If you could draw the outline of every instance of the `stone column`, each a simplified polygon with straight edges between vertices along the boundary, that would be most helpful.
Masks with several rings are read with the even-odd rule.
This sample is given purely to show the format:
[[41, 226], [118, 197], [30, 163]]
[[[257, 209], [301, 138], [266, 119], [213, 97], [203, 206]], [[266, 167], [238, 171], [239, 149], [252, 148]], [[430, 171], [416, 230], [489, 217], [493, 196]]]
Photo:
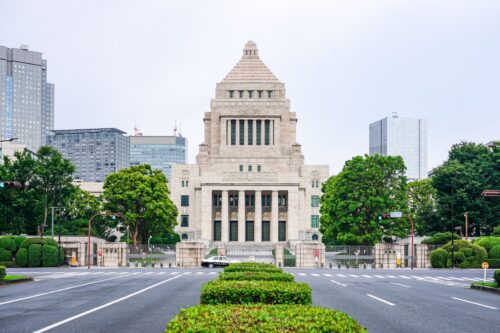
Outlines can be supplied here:
[[279, 215], [278, 208], [278, 191], [272, 191], [271, 206], [271, 215], [270, 238], [271, 242], [275, 243], [278, 242], [278, 213]]
[[262, 203], [261, 198], [262, 192], [260, 191], [255, 191], [255, 203], [254, 224], [254, 241], [257, 242], [261, 242], [262, 238]]
[[228, 191], [223, 189], [222, 193], [222, 197], [221, 218], [221, 241], [227, 243], [229, 240], [229, 210]]
[[245, 191], [241, 190], [239, 191], [238, 204], [238, 241], [241, 242], [245, 242]]

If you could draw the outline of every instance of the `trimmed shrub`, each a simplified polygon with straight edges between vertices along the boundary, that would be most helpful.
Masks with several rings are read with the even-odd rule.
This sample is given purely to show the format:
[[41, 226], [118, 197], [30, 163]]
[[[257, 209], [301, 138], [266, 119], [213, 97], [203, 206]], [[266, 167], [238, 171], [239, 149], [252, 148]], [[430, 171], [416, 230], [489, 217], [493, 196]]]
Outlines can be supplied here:
[[14, 262], [12, 261], [0, 261], [0, 266], [4, 266], [9, 268], [14, 267], [16, 266]]
[[251, 280], [272, 281], [280, 281], [289, 282], [294, 281], [294, 276], [288, 273], [278, 273], [256, 272], [225, 272], [219, 275], [219, 280], [231, 280], [246, 281]]
[[45, 239], [45, 244], [57, 247], [58, 245], [57, 241], [51, 238], [45, 238], [44, 241]]
[[46, 244], [45, 238], [27, 238], [21, 243], [20, 248], [24, 248], [29, 249], [30, 246], [34, 244], [37, 244], [42, 245]]
[[497, 245], [495, 246], [489, 250], [489, 253], [488, 258], [491, 259], [500, 259], [500, 245]]
[[310, 305], [312, 302], [312, 292], [310, 287], [304, 283], [273, 281], [233, 281], [215, 280], [203, 285], [201, 293], [201, 304], [224, 304], [228, 303], [235, 304], [261, 303], [270, 304], [297, 304]]
[[[439, 245], [445, 244], [451, 241], [452, 233], [450, 232], [446, 232], [442, 233], [436, 233], [430, 237], [425, 239], [420, 243], [424, 244], [428, 244]], [[458, 234], [453, 234], [453, 238], [457, 240], [461, 238]]]
[[448, 252], [444, 250], [443, 251], [442, 247], [431, 252], [431, 258], [430, 256], [431, 266], [434, 268], [446, 268], [447, 264]]
[[33, 245], [29, 246], [28, 253], [28, 265], [31, 267], [40, 267], [41, 265], [42, 245], [40, 244], [31, 244]]
[[23, 243], [26, 238], [27, 237], [19, 236], [15, 236], [13, 237], [16, 244], [16, 251], [18, 251], [20, 249], [20, 245]]
[[199, 305], [186, 309], [182, 309], [180, 313], [170, 321], [166, 329], [165, 333], [202, 332], [238, 332], [243, 333], [266, 332], [333, 332], [356, 333], [365, 333], [366, 329], [361, 326], [352, 318], [346, 314], [335, 310], [315, 306], [293, 305]]
[[11, 236], [2, 236], [4, 237], [0, 237], [0, 248], [7, 250], [11, 252], [15, 252], [17, 247], [13, 237]]
[[495, 236], [496, 236], [500, 237], [500, 225], [496, 227], [493, 230], [492, 234], [490, 235]]
[[489, 264], [489, 268], [500, 268], [500, 259], [488, 259], [486, 260]]
[[473, 244], [484, 247], [487, 251], [490, 251], [490, 249], [498, 245], [500, 245], [500, 237], [490, 236], [486, 236], [484, 237], [480, 237], [480, 238], [473, 241]]
[[[455, 265], [461, 268], [480, 268], [482, 263], [487, 259], [487, 251], [482, 247], [468, 242], [464, 240], [455, 241], [453, 246], [455, 253]], [[464, 248], [468, 248], [472, 250], [472, 255], [465, 256], [462, 261], [458, 261], [456, 256], [458, 252], [464, 253], [471, 253], [470, 250], [463, 251]], [[446, 251], [451, 255], [452, 249], [451, 241], [441, 248]], [[449, 260], [447, 267], [451, 267], [451, 257], [450, 255]]]
[[28, 250], [24, 248], [20, 248], [22, 249], [19, 249], [16, 255], [16, 264], [21, 267], [26, 267], [28, 264]]
[[43, 245], [42, 250], [42, 266], [45, 267], [56, 267], [57, 265], [58, 255], [58, 251], [57, 247], [50, 245]]
[[500, 270], [497, 270], [495, 271], [493, 276], [495, 281], [497, 284], [498, 285], [500, 286]]
[[4, 280], [3, 279], [6, 275], [6, 267], [2, 266], [0, 266], [0, 280]]
[[224, 272], [259, 272], [278, 273], [282, 273], [283, 271], [282, 269], [275, 266], [271, 264], [255, 263], [237, 263], [235, 264], [230, 264], [229, 266], [225, 267]]
[[5, 248], [0, 248], [0, 261], [11, 261], [12, 259], [12, 252], [9, 250], [3, 249]]

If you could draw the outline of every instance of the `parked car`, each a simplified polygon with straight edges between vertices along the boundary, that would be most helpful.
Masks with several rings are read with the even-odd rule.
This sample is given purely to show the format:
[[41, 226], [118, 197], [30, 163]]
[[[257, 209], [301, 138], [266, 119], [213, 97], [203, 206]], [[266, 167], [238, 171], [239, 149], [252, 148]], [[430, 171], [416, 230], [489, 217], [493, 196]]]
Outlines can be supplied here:
[[231, 259], [225, 256], [213, 256], [202, 260], [201, 266], [204, 267], [214, 268], [215, 267], [223, 267], [227, 266], [232, 263], [237, 263], [241, 261]]

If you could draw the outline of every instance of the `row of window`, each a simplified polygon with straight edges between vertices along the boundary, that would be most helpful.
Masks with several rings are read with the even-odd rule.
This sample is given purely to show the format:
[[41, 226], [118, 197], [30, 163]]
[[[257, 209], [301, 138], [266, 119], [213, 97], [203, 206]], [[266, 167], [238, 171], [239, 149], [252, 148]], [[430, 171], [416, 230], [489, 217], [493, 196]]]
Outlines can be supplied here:
[[182, 180], [181, 183], [181, 187], [188, 187], [188, 180]]
[[256, 90], [258, 91], [250, 90], [228, 90], [228, 94], [229, 98], [241, 98], [239, 99], [247, 98], [251, 98], [249, 99], [256, 98], [265, 98], [267, 97], [269, 99], [273, 97], [273, 91], [271, 90]]
[[[238, 143], [240, 145], [254, 145], [254, 120], [251, 119], [247, 120], [237, 120], [233, 119], [226, 122], [226, 132], [230, 136], [226, 135], [226, 144], [235, 145]], [[262, 127], [264, 127], [264, 145], [271, 145], [271, 120], [255, 120], [255, 145], [262, 145]], [[245, 122], [247, 122], [247, 139], [245, 144]], [[237, 125], [239, 129], [239, 136], [237, 139]], [[272, 126], [274, 129], [274, 119], [272, 122]], [[274, 130], [273, 132], [273, 145], [274, 143]]]
[[[239, 196], [238, 194], [228, 195], [229, 203], [229, 207], [238, 207]], [[255, 206], [255, 196], [252, 194], [246, 194], [245, 197], [245, 207], [251, 207]], [[262, 207], [271, 207], [271, 195], [266, 194], [261, 196], [261, 201]], [[214, 194], [212, 200], [212, 205], [216, 207], [222, 206], [222, 194]], [[287, 195], [278, 195], [278, 206], [283, 207], [287, 206]], [[311, 207], [320, 207], [320, 197], [317, 195], [313, 195], [311, 198]], [[189, 207], [189, 195], [181, 195], [181, 207]], [[182, 186], [188, 186], [187, 181], [182, 181]]]
[[[248, 169], [247, 167], [248, 172], [252, 172], [253, 171], [253, 167], [252, 165], [248, 165]], [[243, 165], [239, 165], [239, 171], [242, 172], [244, 171], [244, 167]], [[261, 165], [257, 165], [257, 172], [261, 172]]]

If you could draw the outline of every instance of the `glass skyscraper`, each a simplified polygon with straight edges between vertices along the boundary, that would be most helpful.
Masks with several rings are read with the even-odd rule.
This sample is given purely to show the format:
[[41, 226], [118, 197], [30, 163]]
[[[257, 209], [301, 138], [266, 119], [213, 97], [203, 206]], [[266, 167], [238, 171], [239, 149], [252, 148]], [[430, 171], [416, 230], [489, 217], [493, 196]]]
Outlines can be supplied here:
[[47, 134], [54, 128], [54, 85], [47, 82], [47, 65], [46, 60], [42, 59], [42, 53], [30, 51], [25, 45], [18, 49], [0, 46], [0, 139], [19, 138], [18, 142], [26, 145], [29, 149], [36, 150], [46, 143]]
[[130, 165], [150, 164], [152, 168], [161, 170], [170, 182], [171, 178], [171, 166], [174, 164], [185, 164], [187, 157], [187, 139], [181, 136], [147, 136], [138, 135], [130, 137]]
[[47, 138], [48, 144], [61, 152], [64, 157], [72, 161], [76, 168], [74, 175], [76, 179], [80, 179], [87, 182], [104, 182], [107, 175], [125, 168], [129, 167], [129, 154], [130, 144], [129, 137], [125, 135], [126, 133], [115, 128], [98, 128], [96, 129], [84, 129], [54, 130]]
[[427, 132], [427, 121], [423, 119], [407, 118], [401, 118], [394, 114], [393, 115], [370, 124], [369, 129], [369, 154], [372, 155], [378, 154], [384, 156], [402, 156], [407, 169], [406, 174], [409, 180], [417, 180], [427, 178], [428, 151], [427, 142], [428, 133]]

